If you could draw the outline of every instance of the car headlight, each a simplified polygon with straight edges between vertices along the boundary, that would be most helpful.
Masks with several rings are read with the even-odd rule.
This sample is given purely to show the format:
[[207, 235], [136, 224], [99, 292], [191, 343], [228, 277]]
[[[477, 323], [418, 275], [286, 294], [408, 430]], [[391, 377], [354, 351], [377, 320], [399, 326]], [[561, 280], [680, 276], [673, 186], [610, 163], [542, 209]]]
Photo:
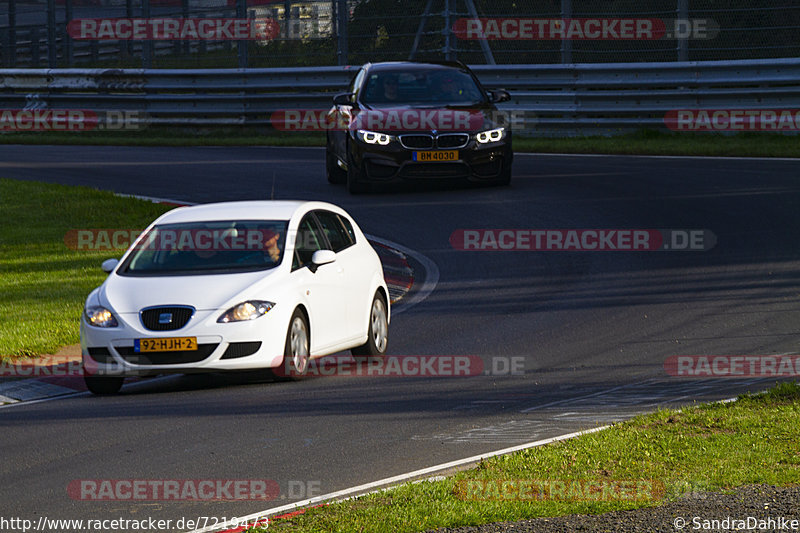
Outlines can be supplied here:
[[365, 130], [357, 130], [357, 135], [360, 140], [368, 144], [376, 144], [384, 146], [389, 144], [390, 142], [394, 140], [394, 136], [382, 133]]
[[92, 326], [105, 328], [112, 327], [117, 327], [118, 323], [112, 312], [105, 308], [100, 306], [92, 306], [84, 309], [84, 314], [87, 321]]
[[476, 136], [476, 139], [479, 144], [485, 144], [493, 142], [497, 142], [506, 137], [505, 127], [494, 129], [478, 133]]
[[257, 319], [265, 314], [275, 306], [275, 303], [267, 301], [252, 300], [243, 302], [229, 309], [217, 319], [217, 323], [224, 323], [244, 321]]

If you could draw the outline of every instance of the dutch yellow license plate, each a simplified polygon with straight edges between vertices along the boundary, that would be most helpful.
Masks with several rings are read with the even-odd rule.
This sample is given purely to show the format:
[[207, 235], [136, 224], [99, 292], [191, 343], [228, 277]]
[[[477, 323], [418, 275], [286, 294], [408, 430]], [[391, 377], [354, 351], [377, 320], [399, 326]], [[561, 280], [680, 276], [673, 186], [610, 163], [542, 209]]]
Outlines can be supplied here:
[[196, 337], [174, 337], [172, 338], [160, 338], [138, 339], [134, 339], [134, 353], [158, 352], [181, 351], [196, 351], [198, 348]]
[[439, 151], [415, 151], [413, 154], [414, 161], [427, 162], [458, 161], [458, 150], [441, 150]]

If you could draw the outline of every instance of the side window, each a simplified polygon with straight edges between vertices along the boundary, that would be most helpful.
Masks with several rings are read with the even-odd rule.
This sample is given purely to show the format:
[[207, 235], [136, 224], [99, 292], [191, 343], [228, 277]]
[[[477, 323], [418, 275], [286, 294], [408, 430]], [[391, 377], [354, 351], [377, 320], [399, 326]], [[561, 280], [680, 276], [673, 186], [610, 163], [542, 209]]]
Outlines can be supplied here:
[[295, 270], [310, 264], [314, 252], [324, 248], [324, 239], [312, 217], [308, 215], [301, 220], [299, 225], [295, 243], [295, 254], [292, 269]]
[[352, 244], [356, 244], [356, 237], [351, 222], [345, 217], [338, 215], [337, 216], [345, 228], [345, 232], [346, 231]]
[[350, 228], [351, 232], [348, 232], [342, 221], [340, 216], [332, 212], [317, 210], [315, 214], [334, 252], [338, 252], [354, 244], [354, 240], [351, 235], [352, 227]]

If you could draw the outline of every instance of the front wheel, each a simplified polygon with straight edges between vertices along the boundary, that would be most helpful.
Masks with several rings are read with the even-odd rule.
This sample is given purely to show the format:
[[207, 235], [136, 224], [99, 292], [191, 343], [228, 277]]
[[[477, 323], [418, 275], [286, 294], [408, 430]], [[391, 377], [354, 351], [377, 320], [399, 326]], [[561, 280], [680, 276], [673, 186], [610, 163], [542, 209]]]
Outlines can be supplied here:
[[88, 390], [96, 395], [112, 395], [119, 392], [124, 382], [124, 377], [102, 377], [85, 375], [84, 380]]
[[337, 157], [330, 149], [326, 149], [326, 173], [329, 183], [338, 184], [346, 183], [347, 179], [347, 173], [339, 167]]
[[310, 357], [309, 353], [310, 340], [308, 324], [304, 314], [300, 309], [296, 309], [291, 317], [285, 342], [284, 355], [281, 368], [277, 372], [273, 370], [273, 375], [279, 380], [291, 380], [292, 378], [301, 376], [307, 371]]
[[372, 302], [369, 321], [367, 342], [361, 346], [351, 349], [351, 353], [357, 360], [369, 358], [377, 358], [385, 355], [388, 345], [388, 315], [386, 303], [381, 292], [377, 292], [374, 297]]
[[506, 186], [510, 185], [512, 174], [512, 168], [511, 164], [507, 164], [509, 165], [505, 165], [501, 172], [501, 174], [495, 184], [499, 186]]
[[346, 182], [348, 191], [352, 194], [357, 194], [369, 191], [369, 185], [360, 181], [359, 180], [361, 176], [357, 166], [350, 156], [348, 154], [348, 167], [346, 175]]

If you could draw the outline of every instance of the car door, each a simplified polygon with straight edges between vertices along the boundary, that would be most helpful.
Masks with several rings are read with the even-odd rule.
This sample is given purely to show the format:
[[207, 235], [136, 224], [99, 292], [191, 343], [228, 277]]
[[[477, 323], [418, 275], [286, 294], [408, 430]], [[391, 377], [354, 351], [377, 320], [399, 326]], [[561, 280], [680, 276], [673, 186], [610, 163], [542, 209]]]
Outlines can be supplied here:
[[346, 330], [348, 339], [354, 338], [362, 334], [366, 324], [366, 308], [369, 304], [368, 300], [371, 295], [368, 294], [371, 277], [370, 265], [359, 260], [358, 251], [355, 246], [355, 237], [352, 227], [347, 228], [341, 216], [330, 211], [316, 209], [314, 213], [330, 247], [337, 255], [338, 273], [340, 277], [340, 282], [347, 295], [345, 306], [348, 323]]
[[346, 308], [347, 292], [342, 283], [341, 267], [337, 261], [328, 264], [317, 266], [312, 263], [312, 258], [315, 251], [330, 248], [324, 235], [313, 215], [309, 213], [301, 219], [296, 236], [292, 270], [292, 275], [295, 286], [299, 287], [304, 295], [309, 307], [311, 338], [311, 349], [312, 355], [324, 351], [342, 342], [346, 336], [348, 328]]
[[[347, 127], [353, 118], [357, 110], [353, 105], [334, 105], [330, 112], [336, 125], [328, 132], [332, 141], [331, 144], [334, 152], [342, 161], [347, 162], [347, 143], [348, 131]], [[347, 91], [352, 94], [357, 94], [366, 70], [362, 68], [351, 81]]]

